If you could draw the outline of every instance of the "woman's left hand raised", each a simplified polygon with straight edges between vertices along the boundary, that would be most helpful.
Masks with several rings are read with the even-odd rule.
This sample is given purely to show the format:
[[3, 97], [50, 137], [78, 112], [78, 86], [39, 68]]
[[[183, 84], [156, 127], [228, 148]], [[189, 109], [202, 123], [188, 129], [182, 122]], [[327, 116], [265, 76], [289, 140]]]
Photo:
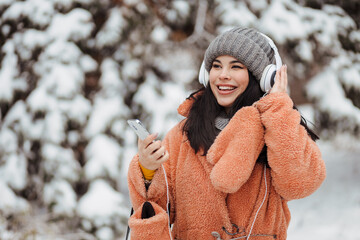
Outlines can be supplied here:
[[287, 67], [288, 66], [284, 65], [276, 72], [275, 82], [270, 92], [271, 93], [282, 92], [286, 93], [287, 91], [288, 82], [287, 75]]

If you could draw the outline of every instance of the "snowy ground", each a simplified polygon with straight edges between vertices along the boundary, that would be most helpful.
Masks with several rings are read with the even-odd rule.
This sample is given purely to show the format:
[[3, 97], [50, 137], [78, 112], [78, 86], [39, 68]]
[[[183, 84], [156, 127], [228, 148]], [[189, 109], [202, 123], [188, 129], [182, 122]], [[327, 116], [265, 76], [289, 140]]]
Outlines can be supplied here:
[[289, 240], [317, 240], [321, 239], [332, 240], [338, 239], [347, 240], [359, 240], [360, 236], [359, 232], [360, 220], [360, 143], [355, 143], [350, 140], [338, 140], [340, 141], [326, 142], [319, 141], [319, 145], [321, 149], [327, 168], [327, 177], [320, 189], [312, 195], [304, 199], [289, 202], [289, 206], [292, 214], [292, 219], [289, 226], [288, 237]]

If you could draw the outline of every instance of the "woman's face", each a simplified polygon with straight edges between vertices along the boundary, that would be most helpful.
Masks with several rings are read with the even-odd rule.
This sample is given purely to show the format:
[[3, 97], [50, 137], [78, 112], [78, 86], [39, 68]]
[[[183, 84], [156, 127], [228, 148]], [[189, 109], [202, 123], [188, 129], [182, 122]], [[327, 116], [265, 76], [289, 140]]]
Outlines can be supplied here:
[[218, 104], [228, 109], [232, 106], [235, 100], [244, 92], [248, 85], [249, 81], [249, 77], [247, 68], [240, 62], [235, 58], [231, 56], [226, 55], [220, 56], [215, 59], [210, 70], [209, 79], [211, 89], [214, 95], [217, 100]]

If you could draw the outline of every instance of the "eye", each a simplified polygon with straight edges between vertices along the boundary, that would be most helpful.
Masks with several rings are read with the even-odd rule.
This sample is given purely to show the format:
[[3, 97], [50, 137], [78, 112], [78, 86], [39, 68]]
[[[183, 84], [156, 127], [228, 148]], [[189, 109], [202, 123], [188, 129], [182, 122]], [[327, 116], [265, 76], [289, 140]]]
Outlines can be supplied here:
[[217, 68], [215, 69], [221, 68], [221, 65], [217, 63], [213, 63], [212, 68]]
[[232, 68], [235, 69], [243, 69], [245, 68], [239, 65], [233, 65]]

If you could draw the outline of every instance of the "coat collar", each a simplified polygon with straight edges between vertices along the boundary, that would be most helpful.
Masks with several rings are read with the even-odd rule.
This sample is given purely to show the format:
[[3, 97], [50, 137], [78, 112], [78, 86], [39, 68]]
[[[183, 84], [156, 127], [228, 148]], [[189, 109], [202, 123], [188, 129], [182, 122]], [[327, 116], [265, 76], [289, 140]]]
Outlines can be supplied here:
[[184, 117], [188, 117], [189, 114], [192, 106], [195, 100], [191, 98], [187, 98], [182, 104], [180, 104], [177, 110], [180, 115]]
[[180, 115], [184, 117], [188, 117], [189, 114], [193, 104], [197, 98], [203, 94], [203, 91], [202, 91], [195, 93], [196, 94], [190, 96], [181, 104], [179, 106], [177, 110]]

